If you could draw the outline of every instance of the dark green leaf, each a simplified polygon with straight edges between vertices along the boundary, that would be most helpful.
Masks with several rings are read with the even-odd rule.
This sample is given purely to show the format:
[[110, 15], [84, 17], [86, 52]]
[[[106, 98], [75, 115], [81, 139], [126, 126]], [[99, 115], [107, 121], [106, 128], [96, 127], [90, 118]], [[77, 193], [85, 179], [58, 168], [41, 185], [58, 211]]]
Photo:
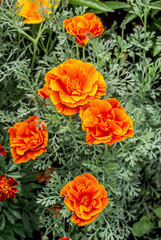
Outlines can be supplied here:
[[22, 237], [25, 238], [25, 232], [22, 228], [22, 225], [21, 227], [17, 227], [17, 224], [15, 228], [15, 226], [11, 228], [13, 229], [13, 230], [17, 235]]
[[7, 176], [12, 177], [16, 179], [17, 178], [21, 178], [25, 176], [25, 174], [24, 173], [16, 172], [12, 172], [14, 173], [7, 174]]
[[154, 212], [157, 216], [157, 217], [161, 219], [161, 207], [159, 207], [153, 210]]
[[10, 172], [16, 169], [17, 167], [18, 169], [18, 165], [16, 163], [12, 162], [12, 164], [10, 164], [7, 171]]
[[3, 214], [2, 217], [2, 218], [0, 226], [0, 231], [2, 231], [4, 229], [5, 225], [5, 218]]
[[78, 1], [74, 0], [69, 0], [70, 3], [75, 5], [75, 4], [89, 7], [95, 9], [105, 12], [113, 12], [113, 10], [104, 4], [98, 1], [94, 0], [76, 0]]
[[151, 231], [152, 225], [152, 224], [149, 218], [145, 216], [143, 216], [139, 221], [134, 224], [132, 228], [132, 232], [134, 236], [141, 237], [146, 234], [149, 233], [150, 229]]
[[12, 215], [7, 211], [5, 211], [5, 214], [8, 220], [13, 224], [15, 223], [15, 221]]
[[126, 3], [122, 2], [110, 1], [106, 1], [108, 2], [104, 2], [105, 5], [110, 8], [114, 10], [126, 8], [130, 8], [130, 5]]
[[124, 20], [124, 23], [125, 25], [132, 21], [136, 18], [137, 18], [137, 15], [132, 13], [131, 13], [127, 15], [126, 16]]
[[10, 213], [11, 214], [17, 218], [17, 219], [21, 219], [22, 218], [21, 214], [17, 211], [13, 209], [9, 208], [8, 209], [8, 210]]
[[148, 7], [152, 9], [156, 9], [161, 10], [161, 1], [156, 1], [158, 2], [155, 2], [148, 4]]
[[24, 227], [27, 232], [30, 232], [31, 230], [29, 220], [28, 214], [25, 212], [23, 212], [22, 216], [22, 220]]
[[159, 220], [158, 223], [158, 227], [161, 228], [161, 220]]

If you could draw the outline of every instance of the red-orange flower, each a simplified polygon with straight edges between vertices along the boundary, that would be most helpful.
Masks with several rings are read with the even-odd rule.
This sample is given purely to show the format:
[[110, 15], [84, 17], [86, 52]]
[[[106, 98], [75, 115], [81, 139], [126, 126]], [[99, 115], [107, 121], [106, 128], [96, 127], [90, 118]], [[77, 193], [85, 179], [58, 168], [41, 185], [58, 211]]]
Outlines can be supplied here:
[[36, 175], [37, 179], [38, 184], [39, 183], [43, 183], [42, 182], [48, 183], [50, 178], [51, 178], [51, 174], [53, 173], [54, 169], [54, 167], [49, 168], [51, 169], [46, 169], [45, 171], [41, 172], [40, 173]]
[[[71, 115], [75, 114], [79, 112], [80, 106], [83, 106], [87, 104], [92, 100], [96, 98], [99, 98], [105, 94], [106, 94], [106, 84], [101, 73], [99, 73], [93, 65], [89, 63], [85, 63], [79, 60], [72, 59], [68, 59], [67, 61], [57, 67], [55, 67], [45, 75], [45, 79], [46, 83], [44, 89], [45, 89], [47, 84], [48, 90], [47, 94], [50, 93], [50, 98], [53, 104], [56, 105], [56, 108], [59, 113], [67, 115]], [[37, 93], [40, 93], [39, 89]]]
[[104, 32], [104, 30], [103, 26], [101, 22], [96, 16], [94, 13], [87, 13], [80, 16], [76, 16], [72, 18], [64, 20], [63, 25], [63, 26], [69, 34], [75, 36], [76, 42], [81, 45], [87, 45], [89, 38], [98, 36]]
[[100, 185], [95, 177], [91, 174], [86, 173], [76, 177], [73, 181], [68, 182], [63, 188], [60, 193], [61, 196], [65, 196], [65, 198], [64, 202], [67, 206], [69, 211], [73, 211], [74, 212], [71, 219], [74, 223], [80, 225], [78, 226], [83, 226], [95, 220], [99, 214], [108, 204], [109, 199], [107, 197], [107, 193], [103, 185]]
[[64, 237], [62, 238], [58, 239], [60, 240], [72, 240], [70, 238]]
[[[52, 6], [49, 0], [17, 0], [18, 4], [17, 3], [16, 7], [20, 7], [19, 14], [21, 16], [25, 18], [26, 19], [22, 22], [26, 22], [28, 24], [34, 24], [41, 23], [43, 19], [43, 15], [46, 14], [48, 15], [51, 14], [51, 8]], [[54, 8], [57, 8], [58, 6], [57, 2], [59, 1], [57, 0], [53, 0], [53, 4]]]
[[80, 112], [80, 116], [82, 121], [82, 129], [87, 132], [86, 138], [86, 142], [90, 145], [94, 143], [94, 144], [98, 144], [102, 143], [110, 145], [114, 144], [116, 142], [121, 141], [129, 137], [133, 137], [134, 135], [133, 122], [127, 114], [125, 110], [120, 104], [118, 100], [114, 98], [108, 98], [110, 99], [102, 100], [95, 100], [91, 101], [89, 107], [85, 110], [82, 108]]
[[6, 156], [6, 153], [3, 147], [0, 145], [0, 154], [3, 154], [1, 155]]
[[25, 162], [29, 161], [30, 159], [34, 159], [38, 156], [42, 155], [43, 153], [47, 151], [45, 148], [47, 146], [48, 136], [47, 130], [45, 129], [46, 127], [43, 123], [41, 119], [36, 115], [35, 115], [22, 122], [16, 123], [12, 128], [11, 126], [8, 130], [9, 135], [10, 133], [10, 142], [11, 152], [13, 157], [13, 161], [19, 164]]
[[3, 202], [5, 201], [5, 199], [10, 197], [11, 199], [15, 198], [15, 196], [17, 192], [17, 188], [14, 186], [18, 185], [18, 184], [15, 179], [14, 179], [11, 177], [10, 177], [6, 179], [6, 175], [0, 175], [0, 201]]

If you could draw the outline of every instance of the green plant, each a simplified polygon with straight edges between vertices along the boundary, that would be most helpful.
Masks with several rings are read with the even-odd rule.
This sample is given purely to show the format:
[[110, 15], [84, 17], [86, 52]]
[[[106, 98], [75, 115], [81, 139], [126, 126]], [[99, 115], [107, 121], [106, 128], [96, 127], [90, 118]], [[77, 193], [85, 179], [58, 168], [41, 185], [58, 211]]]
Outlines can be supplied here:
[[[150, 1], [127, 2], [133, 6], [133, 14], [138, 15], [143, 24], [134, 28], [130, 34], [125, 35], [125, 25], [122, 26], [122, 32], [121, 36], [116, 33], [114, 25], [98, 38], [91, 38], [86, 48], [76, 47], [74, 37], [67, 34], [62, 26], [63, 20], [73, 16], [83, 14], [88, 8], [80, 7], [73, 10], [60, 5], [56, 12], [40, 25], [33, 26], [22, 23], [22, 19], [13, 12], [14, 1], [2, 1], [0, 7], [0, 77], [0, 96], [2, 108], [0, 112], [0, 141], [7, 153], [6, 160], [1, 156], [1, 172], [13, 177], [18, 180], [20, 189], [14, 201], [7, 200], [5, 204], [1, 204], [1, 229], [0, 236], [2, 240], [23, 239], [28, 235], [32, 236], [32, 229], [43, 228], [45, 236], [55, 238], [65, 236], [75, 240], [83, 239], [96, 240], [134, 239], [131, 233], [131, 226], [139, 219], [140, 235], [144, 239], [160, 238], [160, 232], [155, 236], [158, 229], [158, 218], [154, 215], [149, 221], [149, 216], [156, 205], [160, 206], [161, 167], [160, 158], [161, 143], [160, 108], [160, 89], [159, 81], [161, 70], [161, 59], [158, 53], [154, 59], [151, 53], [155, 32], [148, 31], [148, 19]], [[135, 137], [110, 146], [100, 145], [86, 145], [85, 134], [81, 128], [81, 122], [78, 114], [71, 117], [59, 114], [48, 99], [44, 105], [44, 100], [37, 95], [37, 90], [43, 86], [45, 73], [70, 58], [80, 59], [91, 63], [101, 72], [107, 84], [107, 95], [103, 98], [115, 97], [119, 100], [134, 122]], [[108, 206], [93, 223], [81, 228], [70, 222], [71, 214], [64, 205], [63, 200], [59, 193], [65, 184], [84, 171], [93, 174], [106, 189], [110, 200]], [[13, 164], [9, 148], [9, 137], [6, 130], [17, 122], [21, 122], [34, 114], [39, 116], [46, 122], [49, 135], [47, 152], [33, 161], [20, 165]], [[40, 185], [35, 183], [35, 170], [44, 170], [52, 166], [56, 167], [49, 182], [39, 189]], [[51, 207], [55, 204], [60, 204], [62, 208], [56, 217]], [[151, 222], [156, 226], [149, 231], [140, 228], [146, 224], [151, 228]], [[149, 233], [145, 237], [143, 233]]]

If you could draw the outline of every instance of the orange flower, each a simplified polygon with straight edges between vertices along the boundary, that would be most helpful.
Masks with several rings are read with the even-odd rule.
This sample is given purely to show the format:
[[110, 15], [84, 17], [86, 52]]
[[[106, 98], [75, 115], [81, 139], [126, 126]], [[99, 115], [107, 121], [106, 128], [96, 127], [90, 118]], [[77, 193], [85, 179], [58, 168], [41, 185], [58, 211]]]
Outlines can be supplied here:
[[50, 178], [51, 178], [51, 174], [53, 173], [54, 169], [54, 167], [49, 168], [51, 169], [46, 169], [45, 171], [41, 172], [40, 173], [36, 175], [37, 179], [37, 182], [40, 183], [44, 182], [48, 183]]
[[[106, 94], [106, 84], [101, 73], [99, 73], [93, 65], [89, 63], [85, 63], [79, 60], [72, 59], [68, 59], [67, 61], [57, 67], [54, 68], [45, 75], [45, 79], [46, 83], [43, 88], [44, 90], [47, 84], [48, 89], [47, 90], [47, 95], [50, 91], [50, 98], [53, 104], [56, 105], [56, 108], [59, 113], [67, 115], [72, 115], [78, 113], [81, 106], [85, 105], [95, 98], [99, 98], [105, 94]], [[37, 94], [41, 94], [39, 89]]]
[[36, 115], [35, 115], [22, 122], [17, 123], [12, 127], [8, 128], [8, 133], [10, 133], [10, 142], [11, 152], [13, 157], [13, 161], [19, 164], [25, 162], [29, 161], [30, 159], [34, 159], [38, 156], [44, 154], [42, 153], [48, 151], [44, 148], [47, 146], [48, 136], [48, 134], [45, 128], [46, 127], [43, 123], [41, 119]]
[[66, 237], [64, 237], [59, 239], [60, 240], [72, 240]]
[[0, 154], [3, 154], [1, 155], [6, 156], [6, 153], [3, 147], [0, 145]]
[[39, 89], [38, 90], [38, 96], [39, 94], [42, 98], [46, 99], [50, 97], [50, 90], [47, 85], [48, 84], [44, 84], [43, 88]]
[[[16, 7], [20, 7], [19, 14], [21, 16], [25, 18], [26, 19], [22, 22], [26, 22], [28, 24], [34, 24], [41, 23], [43, 19], [43, 15], [47, 14], [47, 15], [51, 14], [51, 6], [52, 6], [49, 0], [17, 0], [18, 4], [17, 3]], [[58, 6], [57, 2], [59, 1], [57, 0], [53, 0], [53, 4], [54, 8], [57, 8]]]
[[109, 199], [107, 197], [107, 193], [103, 185], [100, 185], [95, 177], [91, 174], [86, 173], [76, 177], [73, 181], [68, 182], [63, 188], [60, 193], [61, 196], [65, 196], [65, 198], [64, 202], [67, 206], [69, 211], [73, 211], [74, 212], [71, 219], [74, 223], [80, 225], [78, 226], [83, 226], [95, 220], [99, 214], [108, 204]]
[[[87, 13], [80, 16], [76, 16], [72, 18], [64, 20], [63, 25], [63, 26], [69, 34], [75, 36], [76, 42], [80, 45], [87, 45], [87, 44], [89, 40], [89, 36], [91, 39], [92, 35], [94, 37], [98, 36], [104, 32], [104, 30], [103, 26], [101, 22], [96, 16], [94, 13]], [[88, 37], [87, 35], [88, 33]]]
[[128, 137], [134, 137], [133, 122], [127, 114], [125, 110], [120, 104], [118, 100], [114, 98], [108, 98], [110, 99], [102, 100], [94, 100], [90, 103], [89, 107], [85, 110], [82, 108], [80, 112], [80, 116], [82, 121], [82, 129], [87, 132], [86, 138], [86, 142], [90, 145], [94, 143], [94, 144], [98, 144], [102, 143], [110, 145], [114, 144], [116, 142], [121, 141], [127, 138]]
[[5, 201], [5, 199], [10, 197], [11, 199], [15, 198], [15, 194], [17, 193], [17, 188], [15, 186], [19, 184], [11, 177], [10, 177], [6, 179], [6, 175], [0, 175], [0, 201], [3, 202]]

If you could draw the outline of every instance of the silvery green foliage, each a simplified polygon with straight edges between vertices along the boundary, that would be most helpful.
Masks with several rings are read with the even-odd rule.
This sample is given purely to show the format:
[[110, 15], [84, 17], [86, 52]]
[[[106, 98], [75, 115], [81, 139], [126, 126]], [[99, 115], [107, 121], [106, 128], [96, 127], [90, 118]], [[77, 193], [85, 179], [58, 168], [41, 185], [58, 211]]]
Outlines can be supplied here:
[[[72, 10], [60, 7], [53, 17], [54, 20], [46, 19], [44, 31], [40, 38], [33, 72], [30, 68], [33, 50], [32, 44], [24, 35], [19, 33], [20, 29], [34, 36], [38, 31], [38, 26], [31, 27], [21, 22], [22, 18], [12, 13], [13, 1], [6, 0], [6, 6], [0, 9], [0, 96], [2, 109], [0, 111], [0, 143], [8, 150], [7, 162], [12, 159], [9, 150], [9, 145], [7, 129], [17, 122], [23, 121], [34, 114], [38, 114], [46, 123], [49, 134], [49, 140], [46, 153], [31, 162], [33, 166], [31, 171], [38, 170], [44, 170], [54, 165], [55, 169], [50, 180], [39, 193], [36, 200], [39, 207], [39, 226], [45, 229], [45, 236], [51, 234], [55, 237], [67, 236], [75, 240], [87, 239], [92, 240], [118, 240], [133, 239], [130, 229], [133, 223], [142, 216], [147, 215], [154, 218], [151, 212], [152, 206], [160, 204], [161, 166], [160, 155], [161, 143], [160, 111], [159, 94], [161, 90], [159, 84], [161, 68], [161, 58], [152, 59], [150, 53], [153, 42], [154, 32], [148, 32], [142, 27], [135, 27], [132, 33], [123, 39], [115, 31], [115, 24], [111, 29], [107, 29], [102, 36], [90, 40], [85, 49], [85, 61], [92, 63], [103, 76], [107, 84], [107, 94], [103, 98], [115, 97], [120, 100], [122, 105], [133, 120], [135, 133], [134, 138], [125, 140], [111, 146], [99, 145], [87, 145], [85, 139], [86, 133], [82, 131], [80, 117], [76, 115], [70, 117], [59, 114], [49, 100], [45, 101], [48, 105], [44, 105], [44, 100], [37, 95], [37, 89], [43, 86], [45, 73], [70, 58], [78, 58], [74, 36], [67, 35], [66, 30], [62, 28], [63, 20], [76, 15]], [[99, 183], [104, 185], [109, 197], [109, 204], [93, 223], [81, 228], [74, 224], [70, 220], [71, 215], [64, 204], [63, 199], [59, 194], [65, 184], [84, 172], [91, 173], [98, 179]], [[138, 1], [138, 4], [131, 0], [138, 15], [142, 17], [143, 12], [142, 1]], [[53, 205], [59, 203], [62, 207], [57, 218], [51, 209]], [[44, 49], [43, 43], [47, 44], [49, 31], [52, 33], [49, 47]], [[81, 7], [76, 9], [76, 14], [83, 14], [86, 9]], [[22, 177], [25, 170], [23, 166], [18, 167]], [[79, 52], [81, 60], [84, 59], [81, 46]], [[21, 240], [26, 237], [21, 232]]]

